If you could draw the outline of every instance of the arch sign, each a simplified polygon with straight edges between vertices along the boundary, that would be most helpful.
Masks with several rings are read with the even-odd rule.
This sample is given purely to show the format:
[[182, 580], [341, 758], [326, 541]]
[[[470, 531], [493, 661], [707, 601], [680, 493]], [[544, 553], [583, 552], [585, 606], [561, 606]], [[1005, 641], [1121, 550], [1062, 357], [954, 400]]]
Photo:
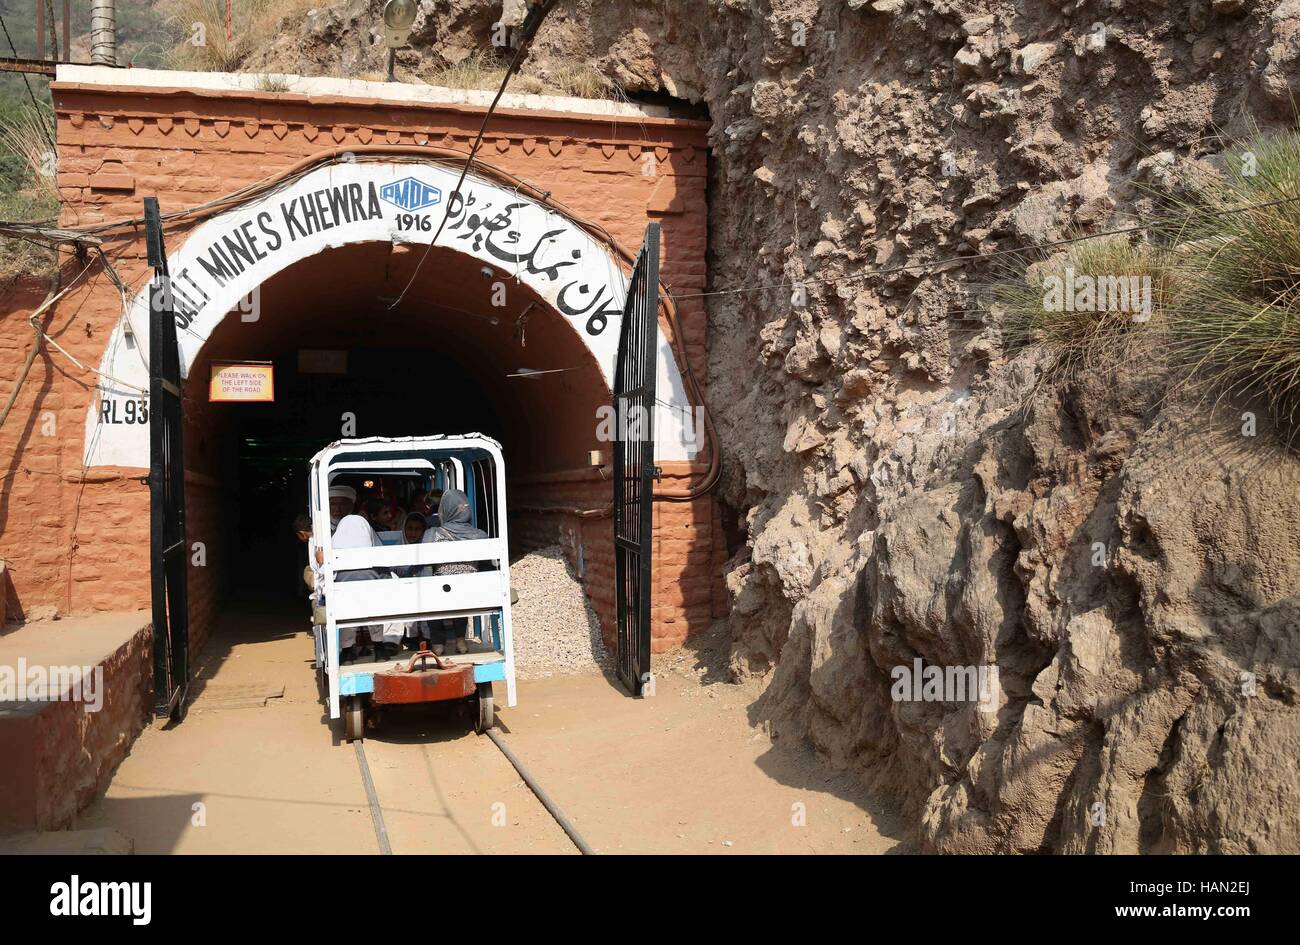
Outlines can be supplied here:
[[[262, 283], [300, 260], [332, 248], [363, 242], [430, 244], [455, 187], [460, 171], [434, 164], [367, 161], [333, 163], [319, 167], [287, 185], [203, 222], [168, 257], [182, 374], [187, 377], [208, 338], [225, 317], [238, 318]], [[612, 386], [627, 278], [616, 257], [568, 217], [492, 181], [468, 174], [436, 245], [458, 251], [526, 284], [564, 317], [598, 362], [607, 386]], [[129, 317], [118, 322], [101, 362], [100, 396], [88, 407], [85, 465], [149, 466], [148, 368], [148, 285], [129, 304]], [[698, 451], [691, 410], [671, 347], [660, 329], [658, 383], [663, 403], [656, 408], [656, 456], [665, 460], [691, 459]], [[277, 312], [262, 310], [258, 319], [277, 318]]]

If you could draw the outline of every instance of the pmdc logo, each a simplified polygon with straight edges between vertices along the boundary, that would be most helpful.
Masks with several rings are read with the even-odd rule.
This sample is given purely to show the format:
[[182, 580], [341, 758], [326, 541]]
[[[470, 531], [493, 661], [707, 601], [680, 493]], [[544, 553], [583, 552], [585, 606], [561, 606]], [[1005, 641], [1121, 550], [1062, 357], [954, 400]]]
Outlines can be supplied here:
[[441, 202], [442, 194], [440, 189], [411, 176], [385, 185], [380, 188], [381, 199], [406, 211], [411, 212], [433, 206]]

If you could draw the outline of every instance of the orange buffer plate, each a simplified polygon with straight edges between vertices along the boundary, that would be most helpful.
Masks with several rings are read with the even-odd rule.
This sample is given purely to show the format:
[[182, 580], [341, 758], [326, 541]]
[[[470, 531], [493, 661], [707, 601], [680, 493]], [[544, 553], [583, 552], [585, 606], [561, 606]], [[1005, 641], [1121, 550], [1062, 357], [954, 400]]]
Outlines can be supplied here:
[[466, 664], [444, 669], [431, 668], [408, 672], [401, 669], [374, 674], [372, 701], [379, 704], [393, 704], [414, 703], [460, 699], [472, 695], [476, 690], [473, 664]]

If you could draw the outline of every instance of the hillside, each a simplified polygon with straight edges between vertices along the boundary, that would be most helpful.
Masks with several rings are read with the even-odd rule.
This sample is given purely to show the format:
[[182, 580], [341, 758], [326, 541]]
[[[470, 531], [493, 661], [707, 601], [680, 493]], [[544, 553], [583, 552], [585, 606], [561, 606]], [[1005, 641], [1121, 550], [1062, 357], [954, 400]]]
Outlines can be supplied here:
[[[1248, 349], [1221, 374], [1205, 371], [1246, 329], [1209, 320], [1196, 291], [1224, 286], [1185, 233], [1127, 230], [1115, 252], [1172, 287], [1116, 344], [1078, 357], [1043, 326], [1013, 338], [998, 301], [1026, 272], [1011, 252], [1046, 247], [1022, 260], [1088, 270], [1060, 241], [1167, 219], [1192, 200], [1201, 239], [1248, 247], [1251, 227], [1232, 230], [1198, 181], [1235, 180], [1267, 151], [1276, 170], [1240, 193], [1300, 200], [1300, 148], [1268, 145], [1294, 132], [1300, 64], [1300, 2], [1247, 0], [1023, 2], [989, 0], [561, 0], [531, 51], [516, 88], [670, 101], [711, 118], [709, 399], [725, 454], [721, 496], [734, 534], [729, 574], [733, 675], [766, 681], [751, 717], [896, 798], [909, 814], [922, 849], [946, 852], [1295, 852], [1300, 846], [1300, 460], [1295, 453], [1296, 384], [1253, 380], [1272, 359], [1300, 368], [1300, 314], [1294, 309], [1300, 218], [1286, 210], [1258, 219], [1277, 228], [1275, 279], [1281, 287], [1258, 305], [1277, 318], [1264, 349]], [[377, 0], [307, 3], [248, 5], [232, 47], [172, 50], [170, 63], [251, 71], [375, 77], [384, 69]], [[490, 41], [500, 0], [425, 0], [398, 69], [402, 80], [490, 86], [500, 77], [502, 51]], [[897, 697], [898, 669], [919, 666], [996, 667], [990, 704]]]

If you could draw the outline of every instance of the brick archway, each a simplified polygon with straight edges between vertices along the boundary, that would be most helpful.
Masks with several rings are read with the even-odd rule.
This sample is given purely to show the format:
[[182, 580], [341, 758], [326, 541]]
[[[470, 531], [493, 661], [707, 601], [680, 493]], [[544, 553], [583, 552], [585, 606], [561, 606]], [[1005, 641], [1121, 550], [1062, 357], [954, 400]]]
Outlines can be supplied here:
[[[53, 87], [62, 226], [102, 228], [105, 250], [132, 299], [148, 278], [142, 232], [128, 221], [139, 218], [143, 196], [157, 196], [165, 213], [184, 213], [300, 167], [325, 152], [362, 154], [378, 146], [464, 156], [482, 121], [490, 93], [319, 78], [283, 77], [284, 91], [266, 91], [259, 77], [60, 65]], [[135, 351], [119, 365], [113, 346], [122, 344], [123, 298], [107, 270], [68, 259], [65, 266], [72, 283], [51, 314], [48, 331], [75, 364], [56, 351], [38, 361], [14, 409], [32, 418], [26, 425], [12, 420], [0, 434], [12, 451], [7, 504], [0, 507], [0, 526], [11, 576], [9, 599], [14, 613], [50, 604], [66, 613], [134, 609], [148, 604], [148, 495], [143, 483], [148, 458], [110, 428], [125, 424], [122, 414], [105, 419], [101, 394], [113, 399], [115, 382], [93, 372], [107, 364], [128, 373], [144, 367]], [[695, 296], [680, 303], [674, 345], [707, 391], [707, 331], [700, 291], [706, 288], [708, 123], [649, 106], [506, 94], [492, 119], [480, 158], [607, 232], [621, 246], [634, 250], [648, 219], [663, 225], [663, 279], [676, 293]], [[726, 552], [715, 504], [707, 494], [687, 502], [655, 503], [656, 577], [653, 608], [655, 650], [671, 648], [724, 611], [726, 596], [719, 577]], [[520, 478], [512, 495], [530, 517], [514, 534], [531, 546], [559, 540], [583, 567], [592, 601], [605, 620], [614, 608], [612, 562], [601, 551], [610, 520], [583, 514], [609, 501], [607, 480], [565, 450], [565, 462]], [[7, 346], [20, 351], [31, 337], [27, 316], [44, 295], [44, 288], [0, 301]], [[660, 494], [681, 494], [702, 478], [706, 467], [688, 455], [664, 461]], [[192, 632], [201, 645], [220, 590], [193, 571]], [[174, 254], [186, 253], [204, 225], [186, 215], [169, 223], [168, 249]], [[105, 437], [127, 445], [114, 459], [86, 446]], [[330, 252], [347, 252], [389, 243], [391, 231]], [[398, 240], [393, 259], [423, 252], [417, 240]], [[195, 488], [213, 485], [199, 463], [186, 476]], [[232, 306], [208, 288], [213, 310], [224, 317]], [[564, 328], [576, 340], [585, 328], [585, 320], [568, 318]], [[138, 333], [147, 324], [132, 315]]]
[[[611, 383], [628, 277], [613, 247], [601, 241], [593, 230], [554, 208], [479, 174], [468, 175], [456, 194], [459, 169], [449, 163], [350, 154], [322, 162], [267, 193], [213, 216], [188, 233], [180, 246], [170, 248], [169, 261], [183, 376], [198, 360], [205, 344], [225, 318], [254, 322], [277, 316], [260, 305], [260, 286], [292, 266], [326, 250], [366, 243], [421, 247], [407, 284], [391, 287], [404, 302], [434, 248], [453, 250], [482, 267], [475, 277], [460, 279], [475, 288], [485, 311], [521, 311], [509, 298], [516, 288], [561, 315], [589, 351], [609, 387]], [[118, 407], [139, 399], [139, 389], [147, 388], [148, 287], [140, 289], [112, 333], [99, 368], [105, 379], [99, 402], [88, 409], [117, 415]], [[700, 450], [689, 422], [691, 407], [672, 345], [660, 328], [656, 456], [665, 461], [691, 461]], [[94, 414], [87, 419], [85, 465], [145, 466], [148, 460], [148, 426], [142, 423], [97, 427]]]

